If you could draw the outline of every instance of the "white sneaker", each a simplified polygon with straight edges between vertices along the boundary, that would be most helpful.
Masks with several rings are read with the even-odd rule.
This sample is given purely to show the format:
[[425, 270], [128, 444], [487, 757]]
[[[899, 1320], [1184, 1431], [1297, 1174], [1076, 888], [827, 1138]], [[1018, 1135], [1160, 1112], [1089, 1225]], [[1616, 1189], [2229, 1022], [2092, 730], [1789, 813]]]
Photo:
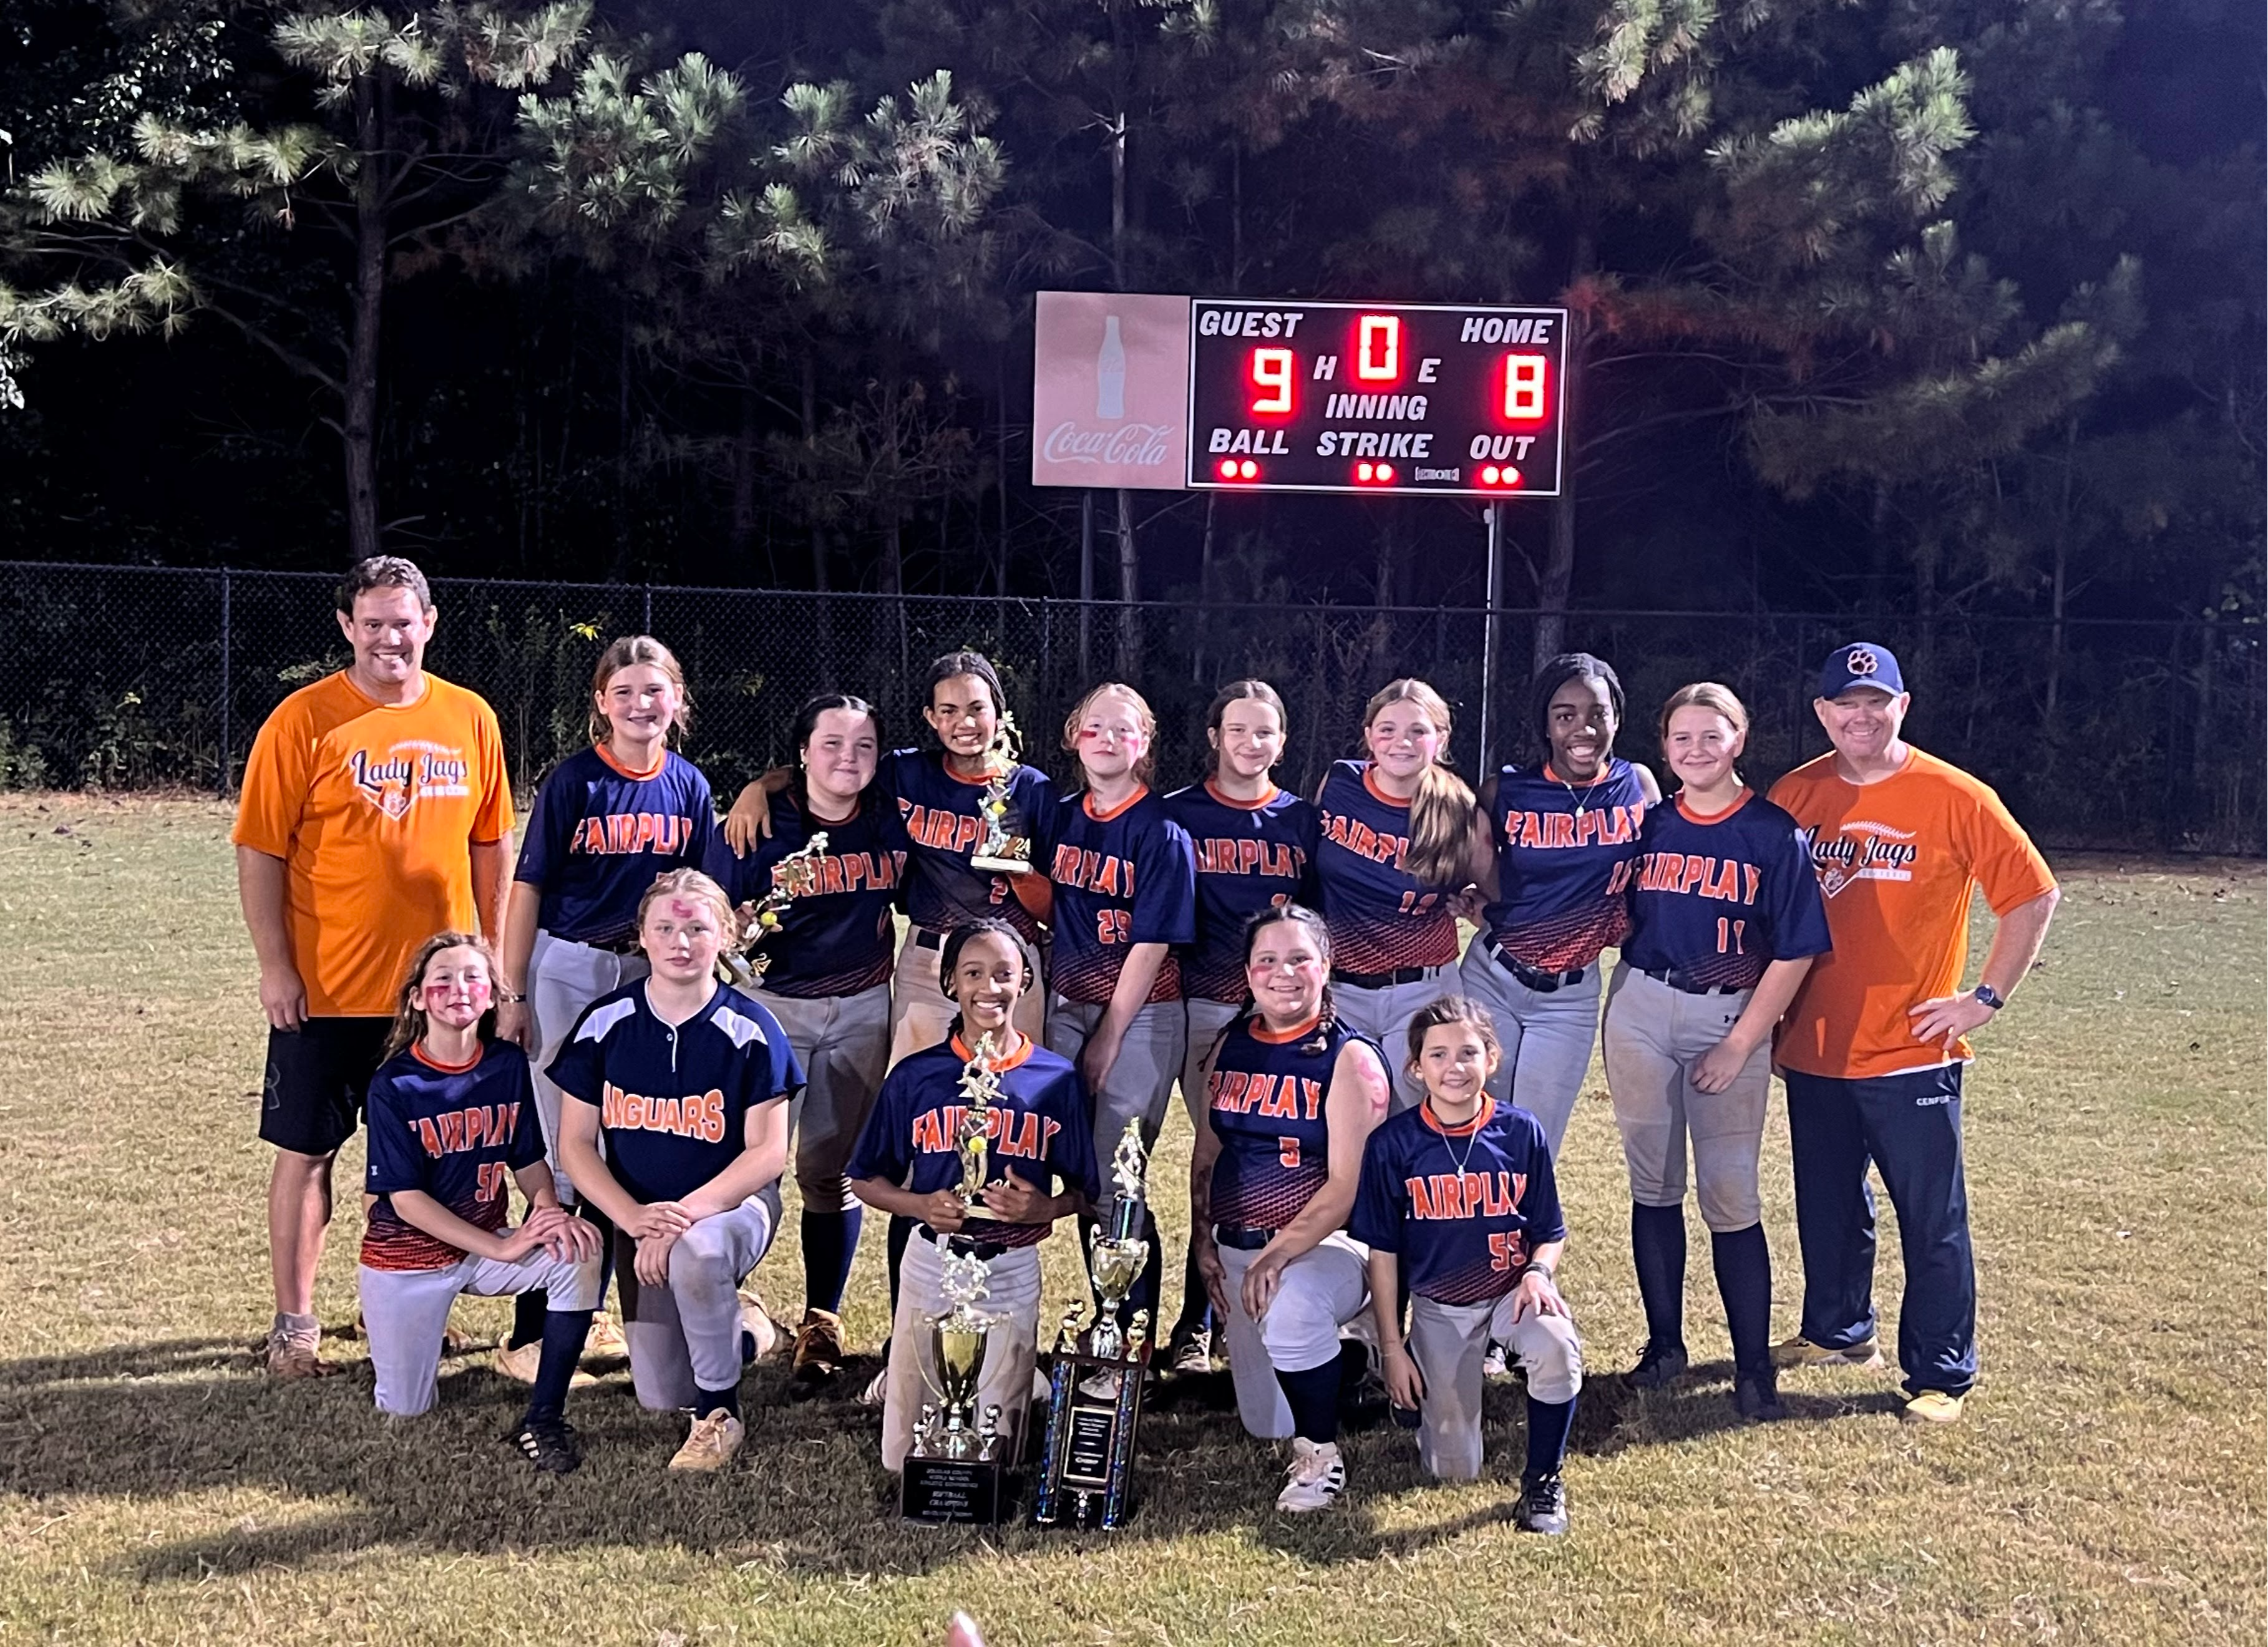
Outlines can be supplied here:
[[888, 1373], [887, 1363], [857, 1396], [857, 1404], [864, 1408], [880, 1408], [886, 1404]]
[[1317, 1444], [1303, 1437], [1294, 1437], [1287, 1482], [1276, 1501], [1278, 1510], [1292, 1513], [1303, 1513], [1324, 1509], [1335, 1501], [1345, 1486], [1345, 1468], [1339, 1447], [1335, 1443]]
[[770, 1316], [760, 1298], [751, 1288], [742, 1287], [739, 1292], [743, 1326], [753, 1340], [755, 1349], [754, 1361], [761, 1363], [770, 1359], [791, 1343], [790, 1336], [783, 1332]]
[[1506, 1349], [1502, 1343], [1491, 1342], [1488, 1345], [1483, 1364], [1482, 1371], [1484, 1379], [1493, 1380], [1507, 1379], [1511, 1375]]
[[1081, 1393], [1094, 1401], [1113, 1402], [1118, 1399], [1122, 1386], [1122, 1374], [1115, 1371], [1101, 1370], [1088, 1375], [1079, 1386]]
[[688, 1437], [666, 1466], [671, 1471], [708, 1473], [723, 1469], [737, 1453], [746, 1437], [743, 1422], [718, 1409], [696, 1421]]

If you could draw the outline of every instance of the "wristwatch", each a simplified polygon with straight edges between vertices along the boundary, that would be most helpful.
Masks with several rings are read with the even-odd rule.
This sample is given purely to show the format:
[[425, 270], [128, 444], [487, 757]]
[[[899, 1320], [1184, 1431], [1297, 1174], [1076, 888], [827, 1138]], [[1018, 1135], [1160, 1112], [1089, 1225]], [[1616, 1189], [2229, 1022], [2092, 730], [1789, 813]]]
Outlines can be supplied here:
[[1550, 1266], [1542, 1263], [1529, 1263], [1523, 1268], [1522, 1274], [1523, 1278], [1529, 1274], [1540, 1275], [1546, 1282], [1551, 1283], [1556, 1287], [1556, 1272]]
[[1992, 1011], [1998, 1011], [2005, 1004], [2005, 998], [1988, 984], [1980, 982], [1972, 992], [1974, 998]]

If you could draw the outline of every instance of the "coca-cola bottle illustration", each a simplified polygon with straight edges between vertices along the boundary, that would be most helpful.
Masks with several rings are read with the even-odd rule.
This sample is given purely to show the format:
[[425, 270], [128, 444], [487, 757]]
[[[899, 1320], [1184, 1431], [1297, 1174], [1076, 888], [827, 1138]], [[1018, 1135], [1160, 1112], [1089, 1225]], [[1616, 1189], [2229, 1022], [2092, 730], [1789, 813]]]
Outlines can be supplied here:
[[1125, 416], [1124, 396], [1126, 357], [1121, 335], [1120, 316], [1109, 313], [1105, 320], [1105, 336], [1097, 357], [1097, 390], [1096, 415], [1099, 419], [1121, 420]]

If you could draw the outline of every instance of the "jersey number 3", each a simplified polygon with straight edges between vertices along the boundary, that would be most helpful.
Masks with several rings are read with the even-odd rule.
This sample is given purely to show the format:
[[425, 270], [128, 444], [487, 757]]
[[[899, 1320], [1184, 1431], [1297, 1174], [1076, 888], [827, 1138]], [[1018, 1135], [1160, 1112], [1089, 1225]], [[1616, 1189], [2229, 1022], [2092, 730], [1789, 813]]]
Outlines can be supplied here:
[[1278, 1136], [1279, 1150], [1278, 1156], [1279, 1165], [1285, 1169], [1298, 1169], [1301, 1162], [1301, 1141], [1296, 1136]]

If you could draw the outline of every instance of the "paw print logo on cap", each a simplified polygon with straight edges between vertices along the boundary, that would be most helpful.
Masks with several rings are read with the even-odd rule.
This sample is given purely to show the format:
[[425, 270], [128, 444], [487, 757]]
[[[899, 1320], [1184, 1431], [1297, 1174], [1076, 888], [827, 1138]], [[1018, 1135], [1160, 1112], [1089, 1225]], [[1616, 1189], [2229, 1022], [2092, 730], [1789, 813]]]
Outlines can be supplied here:
[[1879, 658], [1874, 651], [1865, 647], [1854, 647], [1846, 657], [1845, 665], [1848, 673], [1855, 677], [1873, 676], [1878, 672], [1880, 665]]

